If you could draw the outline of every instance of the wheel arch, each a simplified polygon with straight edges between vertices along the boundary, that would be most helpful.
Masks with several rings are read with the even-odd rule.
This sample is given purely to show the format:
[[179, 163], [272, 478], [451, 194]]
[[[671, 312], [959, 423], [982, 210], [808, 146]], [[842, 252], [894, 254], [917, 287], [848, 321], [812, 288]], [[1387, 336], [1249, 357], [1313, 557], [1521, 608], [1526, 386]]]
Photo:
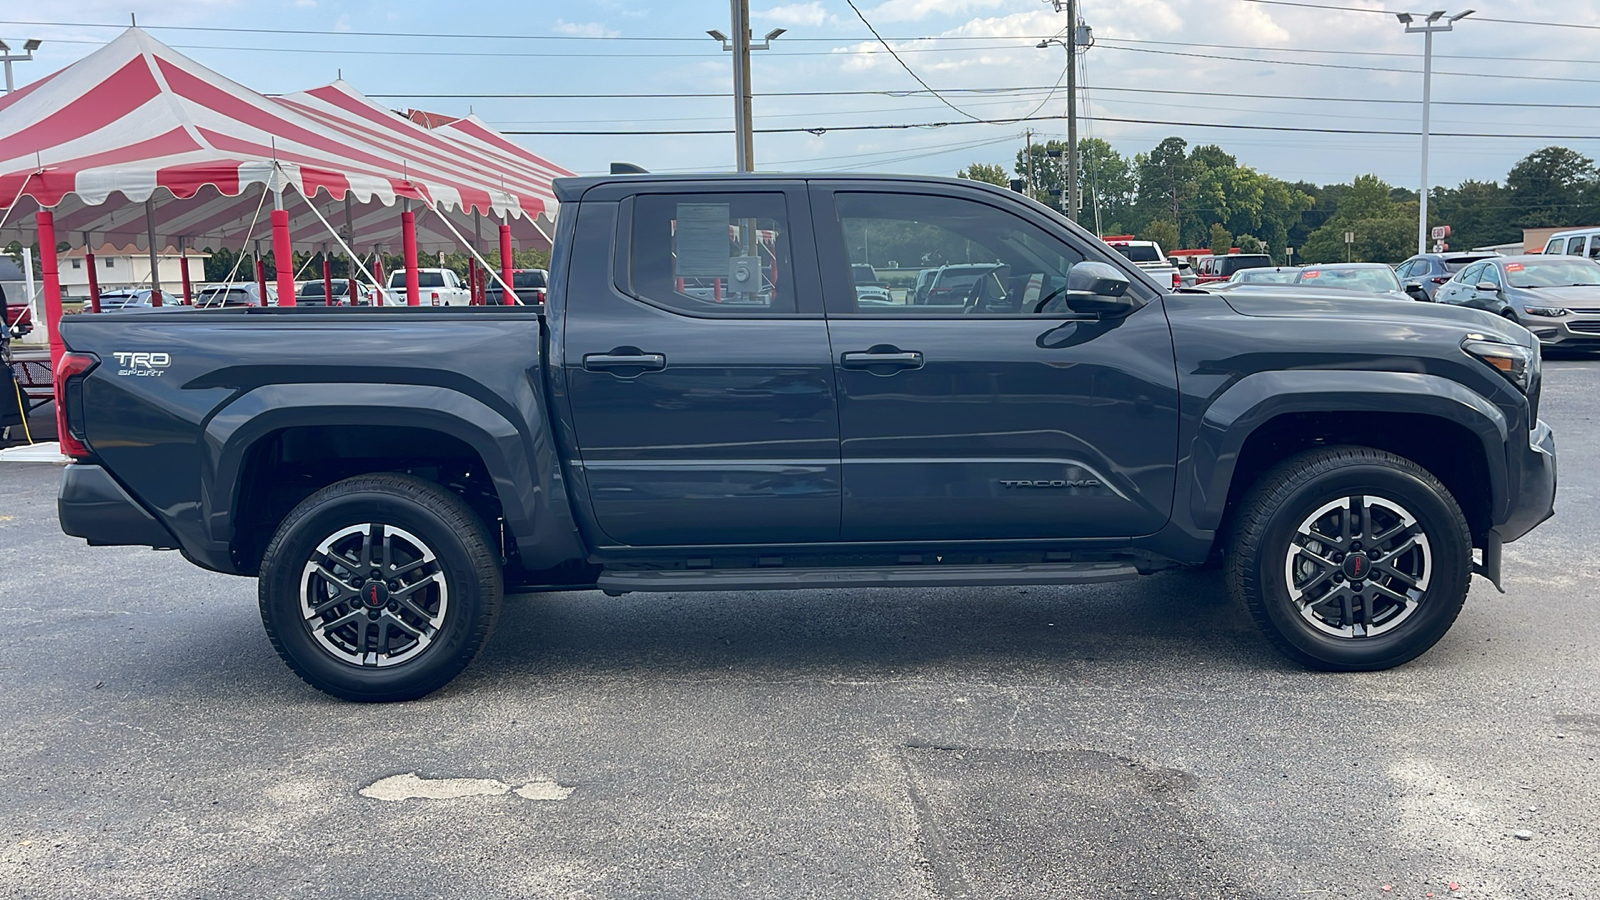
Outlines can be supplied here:
[[[210, 419], [203, 432], [201, 514], [209, 540], [228, 549], [233, 568], [243, 574], [253, 573], [272, 530], [293, 505], [285, 500], [305, 496], [337, 480], [362, 473], [439, 467], [438, 478], [449, 463], [453, 477], [478, 472], [484, 489], [466, 497], [493, 530], [495, 517], [504, 518], [509, 540], [527, 561], [549, 566], [580, 553], [574, 530], [557, 528], [560, 517], [547, 514], [551, 506], [550, 487], [536, 470], [534, 442], [502, 414], [461, 392], [437, 386], [366, 384], [346, 385], [299, 383], [268, 385], [243, 394]], [[292, 472], [298, 476], [292, 484], [273, 483]]]
[[1462, 507], [1477, 544], [1503, 515], [1508, 493], [1508, 471], [1502, 451], [1508, 439], [1508, 424], [1500, 409], [1459, 383], [1437, 376], [1415, 373], [1290, 370], [1255, 374], [1240, 380], [1207, 408], [1192, 448], [1196, 474], [1189, 512], [1198, 526], [1220, 531], [1231, 508], [1264, 471], [1290, 455], [1317, 446], [1343, 444], [1372, 447], [1411, 459], [1440, 479]]

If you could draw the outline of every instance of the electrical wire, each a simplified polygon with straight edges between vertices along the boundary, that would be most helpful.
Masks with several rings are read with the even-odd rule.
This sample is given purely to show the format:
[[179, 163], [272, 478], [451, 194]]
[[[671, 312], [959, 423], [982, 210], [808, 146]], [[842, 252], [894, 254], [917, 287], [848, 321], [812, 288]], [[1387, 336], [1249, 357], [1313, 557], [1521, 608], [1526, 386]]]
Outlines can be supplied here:
[[[1207, 54], [1107, 45], [1103, 49], [1115, 51], [1216, 60], [1238, 63], [1249, 63], [1391, 73], [1422, 75], [1420, 70], [1359, 66], [1343, 64], [1231, 57]], [[1583, 84], [1600, 84], [1600, 79], [1568, 78], [1564, 77], [1466, 72], [1449, 72], [1436, 70], [1431, 74], [1436, 75], [1488, 78], [1499, 80], [1518, 80]]]
[[856, 5], [854, 0], [845, 0], [861, 21], [873, 35], [908, 74], [933, 96], [946, 106], [960, 114], [976, 121], [982, 121], [979, 117], [975, 116], [952, 103], [929, 85], [907, 64], [881, 36]]
[[[1300, 2], [1293, 0], [1241, 0], [1241, 2], [1304, 8], [1326, 11], [1342, 11], [1380, 14], [1390, 16], [1395, 16], [1404, 11], [1395, 11], [1362, 7], [1337, 6]], [[1473, 21], [1502, 24], [1600, 30], [1600, 25], [1495, 18], [1474, 16]]]

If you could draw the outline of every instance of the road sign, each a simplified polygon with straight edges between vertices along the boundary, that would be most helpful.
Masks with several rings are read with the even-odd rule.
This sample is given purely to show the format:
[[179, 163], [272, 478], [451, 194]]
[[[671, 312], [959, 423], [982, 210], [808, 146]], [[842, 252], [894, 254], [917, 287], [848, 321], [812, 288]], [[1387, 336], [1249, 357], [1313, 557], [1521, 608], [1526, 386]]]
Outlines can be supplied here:
[[1440, 241], [1451, 235], [1451, 228], [1448, 224], [1432, 227], [1431, 234], [1432, 239], [1436, 241]]
[[1354, 239], [1354, 233], [1348, 231], [1344, 233], [1344, 242], [1348, 244], [1353, 243]]

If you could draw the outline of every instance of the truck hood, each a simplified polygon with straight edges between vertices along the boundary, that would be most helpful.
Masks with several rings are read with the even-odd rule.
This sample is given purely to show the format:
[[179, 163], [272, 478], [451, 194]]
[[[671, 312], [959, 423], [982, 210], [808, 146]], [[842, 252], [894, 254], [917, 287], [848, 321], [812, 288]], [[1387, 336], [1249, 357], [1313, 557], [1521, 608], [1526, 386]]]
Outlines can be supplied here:
[[1411, 300], [1400, 301], [1349, 295], [1348, 292], [1307, 289], [1296, 286], [1263, 286], [1254, 288], [1211, 291], [1219, 296], [1237, 313], [1248, 316], [1320, 319], [1365, 320], [1386, 328], [1427, 327], [1429, 331], [1452, 327], [1460, 329], [1462, 333], [1473, 332], [1497, 337], [1505, 341], [1532, 347], [1537, 342], [1526, 329], [1504, 318], [1483, 311]]

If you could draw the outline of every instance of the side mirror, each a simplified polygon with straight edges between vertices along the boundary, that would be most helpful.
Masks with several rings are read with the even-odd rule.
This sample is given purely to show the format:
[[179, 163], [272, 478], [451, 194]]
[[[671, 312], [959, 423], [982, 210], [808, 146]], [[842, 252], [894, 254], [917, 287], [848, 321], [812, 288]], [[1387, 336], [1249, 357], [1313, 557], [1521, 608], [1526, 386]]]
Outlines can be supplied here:
[[1069, 273], [1065, 299], [1067, 307], [1075, 312], [1097, 314], [1105, 317], [1130, 314], [1137, 306], [1136, 300], [1125, 295], [1131, 283], [1127, 277], [1114, 266], [1102, 262], [1086, 261], [1073, 266]]
[[1425, 301], [1429, 299], [1422, 283], [1415, 281], [1409, 281], [1404, 283], [1403, 289], [1405, 293], [1414, 297], [1414, 299]]
[[1501, 289], [1499, 285], [1488, 281], [1480, 281], [1475, 285], [1475, 289], [1482, 292], [1491, 293], [1499, 293]]

